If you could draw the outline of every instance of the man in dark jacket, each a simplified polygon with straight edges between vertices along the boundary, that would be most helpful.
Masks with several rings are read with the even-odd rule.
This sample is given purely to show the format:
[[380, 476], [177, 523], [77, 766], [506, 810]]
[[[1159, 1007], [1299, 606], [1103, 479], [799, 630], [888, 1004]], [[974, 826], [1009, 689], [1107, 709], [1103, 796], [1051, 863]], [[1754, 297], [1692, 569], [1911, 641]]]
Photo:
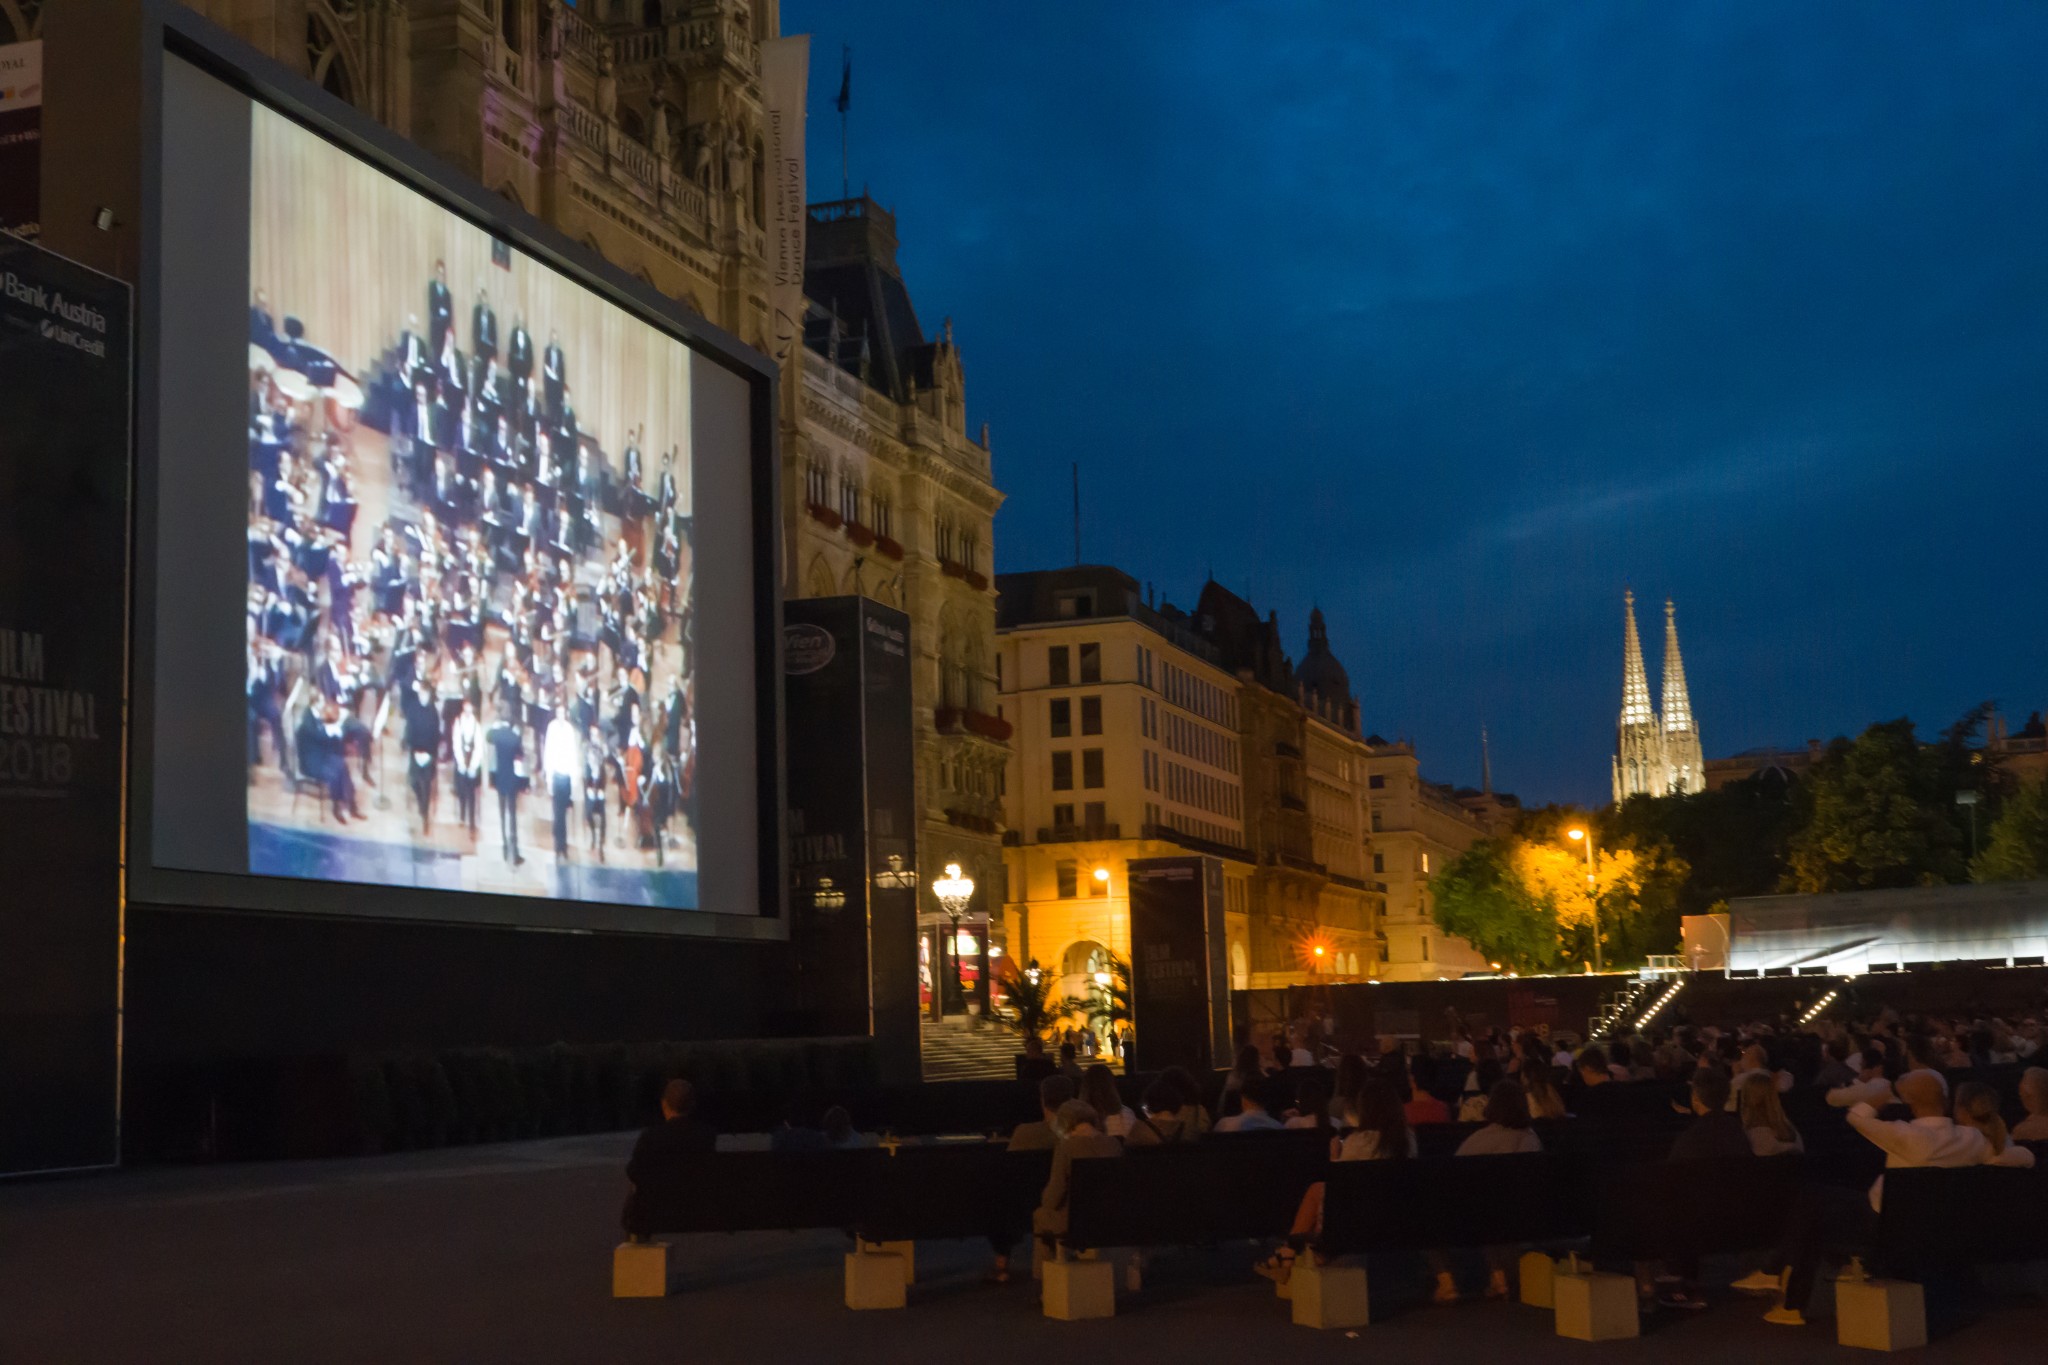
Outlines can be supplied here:
[[678, 1078], [667, 1082], [661, 1098], [661, 1119], [641, 1132], [625, 1172], [632, 1188], [621, 1216], [627, 1233], [637, 1239], [643, 1234], [639, 1224], [637, 1204], [642, 1188], [669, 1177], [693, 1158], [711, 1154], [716, 1150], [716, 1134], [710, 1126], [694, 1117], [694, 1090], [689, 1081]]
[[1691, 1105], [1695, 1120], [1675, 1141], [1669, 1159], [1676, 1161], [1730, 1157], [1752, 1157], [1754, 1151], [1737, 1115], [1726, 1110], [1731, 1087], [1728, 1076], [1716, 1068], [1703, 1068], [1695, 1072], [1691, 1085]]

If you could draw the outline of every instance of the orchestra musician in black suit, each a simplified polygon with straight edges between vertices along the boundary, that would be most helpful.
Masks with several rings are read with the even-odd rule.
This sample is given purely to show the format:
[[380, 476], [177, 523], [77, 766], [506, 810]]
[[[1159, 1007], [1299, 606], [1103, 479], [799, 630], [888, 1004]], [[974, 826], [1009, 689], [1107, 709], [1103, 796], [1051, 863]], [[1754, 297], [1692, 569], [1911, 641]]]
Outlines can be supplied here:
[[[523, 865], [518, 836], [519, 802], [526, 784], [523, 734], [518, 717], [517, 684], [515, 679], [511, 702], [505, 701], [502, 691], [493, 712], [492, 723], [484, 736], [489, 755], [489, 781], [497, 800], [502, 855], [513, 866]], [[510, 670], [501, 676], [501, 687]]]
[[543, 384], [544, 410], [550, 419], [559, 422], [562, 416], [566, 375], [566, 361], [558, 332], [551, 332], [543, 357]]
[[421, 834], [430, 834], [442, 735], [442, 720], [433, 691], [422, 675], [414, 679], [413, 686], [403, 696], [403, 746], [407, 754], [409, 784], [421, 818]]
[[452, 295], [446, 281], [445, 261], [437, 259], [434, 266], [434, 276], [428, 285], [427, 304], [430, 334], [430, 353], [438, 358], [441, 354], [452, 330], [453, 312]]
[[472, 353], [480, 368], [485, 362], [496, 360], [498, 352], [498, 325], [496, 313], [490, 306], [487, 289], [480, 285], [472, 314], [472, 328], [470, 337]]
[[515, 313], [508, 349], [508, 365], [517, 397], [516, 407], [528, 408], [534, 362], [533, 342], [522, 316]]

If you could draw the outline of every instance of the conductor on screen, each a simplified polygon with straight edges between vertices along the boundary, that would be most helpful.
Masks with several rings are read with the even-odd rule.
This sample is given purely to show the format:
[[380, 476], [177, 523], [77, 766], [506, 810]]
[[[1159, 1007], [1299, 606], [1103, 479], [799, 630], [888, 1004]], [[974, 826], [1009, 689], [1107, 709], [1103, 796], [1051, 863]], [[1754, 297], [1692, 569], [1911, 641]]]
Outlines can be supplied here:
[[[424, 317], [389, 318], [288, 316], [271, 302], [308, 289], [321, 253], [309, 249], [251, 291], [247, 716], [251, 872], [695, 906], [694, 559], [674, 423], [688, 408], [635, 412], [613, 395], [669, 392], [672, 341], [655, 333], [615, 353], [617, 331], [560, 311], [567, 283], [532, 268], [508, 274], [512, 326], [501, 357], [493, 292], [479, 286], [466, 328], [458, 323], [447, 277], [454, 250], [433, 256]], [[566, 378], [577, 342], [596, 347], [580, 364], [599, 400], [579, 412]], [[538, 773], [551, 839], [529, 840], [523, 797]], [[324, 334], [361, 335], [366, 325], [383, 338], [365, 357], [333, 355]], [[641, 443], [664, 450], [658, 500], [642, 488]], [[497, 838], [481, 832], [478, 807], [486, 784], [496, 805]], [[409, 243], [376, 241], [378, 259], [404, 259]], [[538, 358], [528, 319], [550, 324]], [[374, 238], [397, 232], [380, 216], [363, 227]], [[459, 818], [441, 821], [446, 786]]]

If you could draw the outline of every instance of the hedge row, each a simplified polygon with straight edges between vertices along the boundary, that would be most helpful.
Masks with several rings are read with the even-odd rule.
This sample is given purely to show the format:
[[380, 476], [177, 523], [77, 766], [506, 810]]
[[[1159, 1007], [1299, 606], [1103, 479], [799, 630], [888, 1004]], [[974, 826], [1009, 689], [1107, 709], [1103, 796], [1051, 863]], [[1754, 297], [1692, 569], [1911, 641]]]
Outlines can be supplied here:
[[348, 1070], [354, 1151], [396, 1150], [616, 1130], [644, 1125], [656, 1115], [661, 1088], [672, 1077], [688, 1078], [697, 1087], [706, 1117], [729, 1127], [768, 1126], [793, 1099], [858, 1092], [875, 1085], [872, 1051], [864, 1038], [728, 1043], [661, 1043], [507, 1049], [487, 1048], [350, 1057]]
[[652, 1121], [664, 1082], [680, 1075], [697, 1084], [704, 1114], [722, 1127], [737, 1130], [771, 1127], [787, 1106], [861, 1102], [876, 1091], [872, 1046], [866, 1038], [474, 1048], [229, 1059], [175, 1063], [130, 1059], [123, 1147], [129, 1160], [174, 1162], [335, 1156], [625, 1129]]

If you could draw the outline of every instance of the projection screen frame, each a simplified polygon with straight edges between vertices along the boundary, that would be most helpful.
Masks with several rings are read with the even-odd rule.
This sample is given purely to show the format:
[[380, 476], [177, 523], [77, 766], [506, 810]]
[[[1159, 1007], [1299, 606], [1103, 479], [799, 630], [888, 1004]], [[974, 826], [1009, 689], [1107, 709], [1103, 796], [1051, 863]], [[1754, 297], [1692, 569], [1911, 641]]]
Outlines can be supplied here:
[[[778, 422], [780, 373], [768, 357], [400, 137], [179, 4], [143, 0], [141, 46], [141, 240], [147, 244], [137, 264], [135, 462], [132, 507], [129, 780], [124, 848], [127, 900], [165, 908], [375, 921], [419, 922], [547, 932], [647, 934], [786, 942], [789, 935], [784, 871]], [[159, 463], [165, 416], [162, 369], [166, 340], [163, 148], [166, 125], [165, 68], [175, 59], [187, 62], [260, 106], [267, 106], [671, 338], [748, 385], [755, 813], [754, 906], [679, 909], [351, 882], [334, 882], [157, 866], [152, 840], [156, 741], [156, 572]]]

